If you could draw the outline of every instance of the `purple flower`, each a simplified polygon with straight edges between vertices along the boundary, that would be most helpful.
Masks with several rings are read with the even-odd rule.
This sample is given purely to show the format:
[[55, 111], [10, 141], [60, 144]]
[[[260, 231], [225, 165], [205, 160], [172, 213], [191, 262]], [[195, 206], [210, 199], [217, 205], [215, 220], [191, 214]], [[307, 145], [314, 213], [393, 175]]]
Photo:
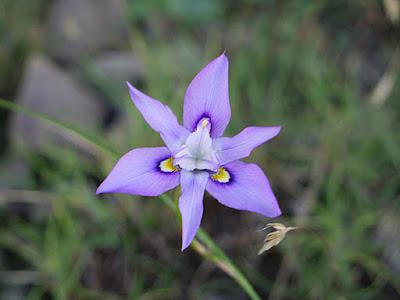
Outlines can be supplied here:
[[241, 162], [239, 159], [249, 156], [253, 149], [276, 136], [280, 132], [281, 126], [265, 127], [247, 127], [234, 137], [221, 137], [230, 120], [231, 114], [228, 87], [228, 59], [224, 52], [200, 71], [190, 84], [186, 92], [184, 101], [183, 126], [179, 124], [176, 117], [169, 107], [139, 91], [128, 83], [132, 100], [148, 124], [161, 135], [167, 147], [140, 148], [130, 151], [121, 158], [108, 176], [97, 189], [97, 193], [122, 193], [146, 196], [157, 196], [181, 184], [181, 195], [179, 201], [179, 207], [182, 217], [182, 251], [190, 245], [200, 225], [203, 212], [203, 198], [205, 189], [222, 204], [235, 209], [252, 211], [268, 217], [277, 217], [281, 212], [268, 180], [261, 169], [255, 164]]

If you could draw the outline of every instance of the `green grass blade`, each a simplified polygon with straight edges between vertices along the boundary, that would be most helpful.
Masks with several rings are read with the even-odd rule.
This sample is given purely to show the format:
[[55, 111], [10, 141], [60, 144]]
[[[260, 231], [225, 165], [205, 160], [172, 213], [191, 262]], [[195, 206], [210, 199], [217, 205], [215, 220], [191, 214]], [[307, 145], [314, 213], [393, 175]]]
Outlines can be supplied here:
[[204, 244], [208, 247], [215, 256], [213, 260], [221, 262], [227, 267], [229, 271], [229, 275], [235, 280], [248, 295], [251, 299], [255, 300], [259, 300], [261, 299], [258, 295], [254, 288], [246, 277], [242, 272], [232, 261], [225, 253], [212, 239], [201, 227], [197, 233], [197, 238]]
[[80, 129], [70, 124], [52, 118], [46, 115], [28, 108], [6, 100], [0, 99], [0, 107], [16, 112], [22, 113], [41, 121], [47, 123], [60, 129], [74, 139], [78, 139], [82, 143], [88, 148], [93, 149], [97, 152], [101, 152], [105, 154], [110, 155], [114, 158], [118, 157], [118, 153], [113, 149], [102, 141], [101, 139], [94, 135], [83, 131]]

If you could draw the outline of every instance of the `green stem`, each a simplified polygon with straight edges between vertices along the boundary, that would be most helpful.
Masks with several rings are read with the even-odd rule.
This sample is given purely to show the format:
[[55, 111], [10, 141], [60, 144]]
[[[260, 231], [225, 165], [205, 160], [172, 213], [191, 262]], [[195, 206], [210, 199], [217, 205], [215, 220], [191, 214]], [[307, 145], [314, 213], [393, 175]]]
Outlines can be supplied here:
[[[199, 228], [196, 238], [192, 243], [193, 249], [205, 258], [210, 260], [216, 264], [220, 269], [237, 282], [239, 286], [243, 289], [252, 300], [259, 300], [261, 299], [247, 278], [225, 253], [213, 240], [202, 228]], [[180, 220], [180, 216], [176, 206], [174, 202], [168, 195], [165, 194], [160, 196], [160, 197], [167, 206], [177, 214], [179, 220]]]

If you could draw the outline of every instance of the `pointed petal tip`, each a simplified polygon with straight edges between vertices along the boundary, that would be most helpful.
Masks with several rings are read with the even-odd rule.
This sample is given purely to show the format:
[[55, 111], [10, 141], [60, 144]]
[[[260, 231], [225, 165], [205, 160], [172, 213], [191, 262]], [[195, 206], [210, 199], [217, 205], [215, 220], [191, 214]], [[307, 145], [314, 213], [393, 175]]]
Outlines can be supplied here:
[[279, 207], [280, 206], [277, 206], [273, 208], [264, 208], [257, 211], [253, 211], [263, 216], [271, 219], [279, 217], [282, 213]]
[[224, 51], [209, 62], [209, 65], [213, 63], [228, 64], [229, 64], [229, 60], [228, 56], [226, 52], [226, 50], [224, 50]]
[[274, 127], [276, 131], [276, 135], [280, 133], [280, 132], [283, 128], [283, 126], [282, 125], [278, 125], [276, 126], [272, 126]]
[[139, 101], [141, 96], [146, 96], [143, 93], [136, 88], [130, 83], [128, 81], [126, 82], [129, 89], [129, 93], [132, 100], [133, 101]]
[[128, 82], [126, 82], [129, 90], [129, 94], [132, 101], [135, 101], [137, 97], [136, 92], [137, 91], [135, 87]]
[[281, 216], [282, 212], [277, 202], [276, 203], [276, 204], [274, 208], [269, 210], [267, 213], [263, 213], [263, 215], [269, 218], [276, 218], [280, 216]]
[[127, 81], [126, 82], [127, 86], [128, 86], [131, 97], [133, 96], [131, 95], [137, 92], [135, 91], [138, 91], [132, 84]]
[[182, 242], [181, 252], [183, 252], [187, 249], [189, 245], [183, 244]]
[[221, 59], [227, 62], [228, 63], [229, 63], [229, 59], [228, 56], [226, 52], [226, 50], [224, 50], [217, 58], [217, 59]]
[[269, 138], [271, 139], [277, 136], [281, 131], [283, 127], [284, 126], [278, 125], [276, 126], [265, 127], [265, 128], [270, 130], [272, 129], [273, 131], [272, 136]]
[[96, 195], [102, 194], [103, 192], [99, 186], [96, 191]]
[[191, 244], [194, 239], [194, 237], [191, 239], [187, 237], [182, 237], [182, 241], [181, 252], [184, 252]]
[[137, 90], [136, 89], [130, 82], [126, 81], [126, 83], [128, 87], [130, 92], [133, 91]]
[[108, 192], [106, 191], [105, 191], [103, 183], [104, 183], [104, 182], [100, 184], [96, 190], [96, 193], [97, 195], [102, 194]]
[[279, 207], [278, 207], [276, 211], [272, 214], [271, 213], [270, 218], [274, 218], [278, 217], [282, 215], [282, 213]]

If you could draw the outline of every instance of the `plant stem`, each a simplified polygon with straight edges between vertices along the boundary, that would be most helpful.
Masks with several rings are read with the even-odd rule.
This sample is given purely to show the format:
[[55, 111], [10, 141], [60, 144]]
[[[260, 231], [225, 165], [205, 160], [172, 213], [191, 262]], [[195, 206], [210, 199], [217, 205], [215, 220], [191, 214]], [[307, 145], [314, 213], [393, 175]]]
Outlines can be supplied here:
[[[196, 238], [193, 241], [191, 245], [194, 250], [203, 257], [213, 262], [219, 268], [225, 273], [237, 282], [238, 284], [246, 293], [252, 300], [261, 300], [260, 296], [257, 293], [254, 288], [246, 277], [241, 271], [231, 260], [225, 253], [213, 240], [202, 228], [199, 228]], [[172, 199], [167, 195], [166, 194], [159, 196], [167, 206], [177, 214], [178, 221], [180, 221], [180, 215], [176, 205]]]

